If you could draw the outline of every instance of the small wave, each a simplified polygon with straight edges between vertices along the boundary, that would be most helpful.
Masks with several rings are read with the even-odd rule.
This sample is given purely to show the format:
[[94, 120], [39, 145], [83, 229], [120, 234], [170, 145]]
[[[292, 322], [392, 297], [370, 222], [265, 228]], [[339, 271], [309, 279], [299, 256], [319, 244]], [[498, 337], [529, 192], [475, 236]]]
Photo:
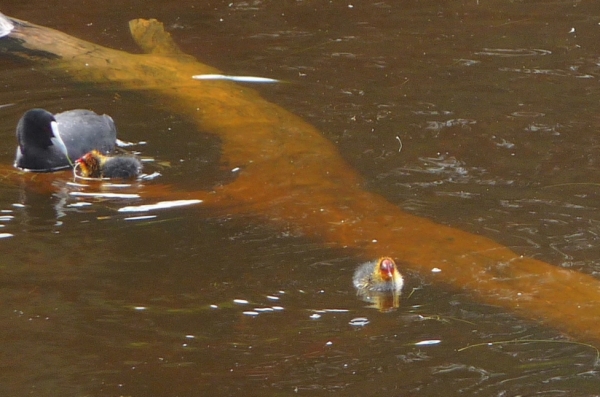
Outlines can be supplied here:
[[424, 129], [427, 130], [439, 131], [443, 129], [443, 128], [447, 128], [459, 126], [466, 127], [477, 123], [477, 121], [472, 119], [464, 119], [460, 118], [458, 119], [452, 119], [445, 121], [426, 121], [427, 124]]
[[284, 37], [286, 38], [293, 37], [291, 38], [302, 37], [309, 37], [315, 35], [308, 31], [300, 31], [290, 30], [288, 31], [280, 31], [276, 32], [260, 33], [249, 36], [249, 38], [260, 39], [276, 39]]
[[535, 49], [519, 48], [515, 49], [493, 48], [483, 48], [482, 51], [476, 52], [475, 51], [475, 55], [491, 56], [502, 57], [516, 57], [539, 56], [543, 56], [552, 54], [552, 52], [548, 50], [540, 49]]
[[561, 125], [553, 125], [538, 123], [530, 123], [525, 129], [525, 131], [532, 132], [538, 132], [549, 133], [555, 136], [561, 135], [558, 129]]
[[546, 75], [564, 77], [569, 77], [584, 78], [586, 79], [595, 77], [591, 75], [573, 72], [560, 69], [548, 69], [526, 68], [499, 68], [499, 71], [508, 72], [513, 72], [527, 74], [542, 75]]
[[540, 112], [530, 111], [518, 111], [511, 113], [511, 116], [517, 117], [532, 118], [541, 117], [545, 116], [545, 114]]

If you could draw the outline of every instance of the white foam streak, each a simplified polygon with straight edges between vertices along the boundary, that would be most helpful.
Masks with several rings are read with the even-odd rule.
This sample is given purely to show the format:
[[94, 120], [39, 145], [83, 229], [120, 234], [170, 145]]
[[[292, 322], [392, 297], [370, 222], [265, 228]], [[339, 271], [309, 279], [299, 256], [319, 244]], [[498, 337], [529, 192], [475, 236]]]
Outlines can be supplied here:
[[72, 193], [68, 193], [72, 196], [86, 197], [105, 198], [121, 198], [126, 199], [139, 198], [141, 197], [137, 194], [114, 193], [103, 193], [99, 192], [95, 193], [77, 192], [70, 192]]
[[217, 74], [202, 74], [192, 76], [193, 79], [200, 80], [223, 80], [236, 82], [255, 83], [278, 83], [282, 81], [270, 78], [250, 76], [237, 76]]
[[128, 206], [120, 208], [117, 212], [143, 212], [160, 209], [165, 209], [184, 206], [192, 205], [197, 204], [202, 202], [202, 200], [193, 199], [195, 200], [184, 200], [164, 201], [153, 204], [144, 205], [136, 206]]

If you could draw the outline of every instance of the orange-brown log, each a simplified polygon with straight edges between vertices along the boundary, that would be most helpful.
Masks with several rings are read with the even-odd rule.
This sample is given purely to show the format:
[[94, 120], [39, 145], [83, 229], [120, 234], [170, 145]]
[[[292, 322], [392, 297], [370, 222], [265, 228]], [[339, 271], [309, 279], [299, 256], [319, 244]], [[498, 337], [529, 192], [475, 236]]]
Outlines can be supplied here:
[[[600, 315], [600, 282], [591, 276], [557, 267], [531, 258], [524, 257], [493, 241], [405, 213], [382, 197], [364, 190], [360, 176], [346, 164], [333, 145], [313, 127], [284, 109], [263, 99], [252, 89], [224, 81], [194, 81], [191, 75], [220, 72], [182, 53], [157, 21], [134, 20], [130, 24], [132, 35], [146, 54], [132, 54], [95, 45], [51, 29], [13, 20], [16, 26], [5, 41], [15, 54], [45, 63], [48, 69], [67, 74], [75, 80], [128, 90], [142, 90], [151, 98], [160, 100], [163, 107], [190, 119], [202, 130], [218, 135], [222, 142], [222, 162], [230, 167], [240, 167], [239, 175], [235, 181], [212, 192], [177, 192], [166, 189], [158, 190], [166, 199], [198, 197], [217, 211], [254, 215], [283, 228], [290, 229], [334, 247], [347, 247], [365, 258], [388, 256], [430, 280], [470, 291], [481, 301], [510, 309], [522, 316], [546, 323], [581, 339], [600, 342], [600, 328], [595, 326]], [[431, 268], [439, 268], [442, 272], [431, 274]]]

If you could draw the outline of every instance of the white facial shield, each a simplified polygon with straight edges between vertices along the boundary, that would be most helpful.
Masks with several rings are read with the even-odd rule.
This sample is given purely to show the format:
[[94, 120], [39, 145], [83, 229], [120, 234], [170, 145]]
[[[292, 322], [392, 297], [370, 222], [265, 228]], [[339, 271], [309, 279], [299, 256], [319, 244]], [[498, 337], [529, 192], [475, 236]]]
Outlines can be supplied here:
[[51, 140], [52, 144], [56, 146], [66, 157], [70, 165], [73, 166], [73, 164], [68, 154], [68, 151], [66, 146], [60, 135], [58, 124], [55, 120], [50, 123], [54, 137], [51, 138]]

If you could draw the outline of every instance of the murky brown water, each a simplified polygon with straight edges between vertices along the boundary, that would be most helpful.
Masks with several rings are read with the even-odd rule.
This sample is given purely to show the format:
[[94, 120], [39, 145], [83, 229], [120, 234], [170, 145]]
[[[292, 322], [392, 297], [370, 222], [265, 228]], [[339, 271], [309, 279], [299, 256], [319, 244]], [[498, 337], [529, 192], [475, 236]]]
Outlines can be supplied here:
[[[350, 281], [357, 261], [349, 251], [333, 250], [298, 236], [285, 235], [253, 219], [220, 217], [201, 207], [163, 211], [153, 220], [129, 221], [115, 211], [124, 202], [87, 200], [92, 205], [77, 207], [58, 184], [54, 195], [33, 193], [15, 186], [0, 187], [1, 232], [14, 235], [1, 240], [0, 289], [2, 300], [0, 395], [70, 396], [329, 395], [508, 395], [595, 395], [600, 384], [594, 349], [582, 345], [550, 342], [562, 337], [555, 331], [475, 301], [470, 295], [441, 289], [409, 274], [403, 305], [395, 312], [379, 313], [357, 299]], [[315, 124], [365, 177], [369, 188], [414, 214], [495, 239], [518, 252], [587, 273], [598, 274], [600, 227], [596, 215], [599, 188], [598, 129], [600, 5], [571, 2], [394, 2], [260, 1], [238, 2], [148, 2], [128, 0], [104, 6], [78, 1], [26, 1], [3, 7], [0, 11], [108, 46], [137, 52], [126, 31], [129, 18], [154, 17], [164, 22], [185, 51], [231, 74], [264, 76], [286, 80], [293, 84], [257, 87], [268, 98]], [[14, 127], [22, 111], [35, 106], [57, 111], [84, 106], [114, 116], [123, 139], [149, 142], [138, 149], [157, 160], [162, 183], [183, 187], [209, 187], [227, 180], [218, 166], [219, 141], [207, 134], [200, 134], [177, 115], [166, 113], [140, 93], [96, 91], [92, 86], [73, 85], [32, 65], [0, 58], [0, 104], [16, 104], [0, 110], [1, 162], [11, 164], [15, 150]], [[539, 342], [461, 348], [469, 345], [520, 338]], [[353, 318], [368, 317], [369, 325], [358, 327], [349, 324]], [[256, 317], [243, 314], [258, 309]]]

